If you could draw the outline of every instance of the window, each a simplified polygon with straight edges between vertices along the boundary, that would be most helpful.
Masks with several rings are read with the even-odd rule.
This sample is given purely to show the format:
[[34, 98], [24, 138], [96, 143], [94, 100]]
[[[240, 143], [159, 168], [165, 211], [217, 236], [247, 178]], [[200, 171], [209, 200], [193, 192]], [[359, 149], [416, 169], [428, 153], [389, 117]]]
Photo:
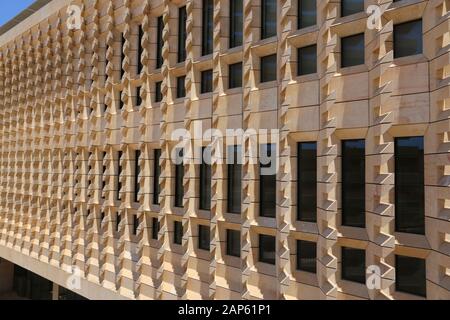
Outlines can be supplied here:
[[396, 291], [403, 292], [420, 296], [426, 297], [426, 261], [423, 259], [411, 257], [396, 255], [395, 258], [395, 265]]
[[316, 0], [298, 0], [298, 29], [300, 29], [311, 26], [316, 25], [316, 17], [317, 13], [316, 4]]
[[139, 108], [142, 104], [141, 89], [143, 88], [140, 86], [136, 88], [136, 108]]
[[297, 217], [299, 221], [313, 222], [317, 222], [317, 142], [300, 142], [298, 145], [298, 157], [297, 170], [298, 174], [297, 199]]
[[158, 69], [162, 67], [163, 61], [162, 53], [163, 45], [163, 28], [164, 30], [163, 17], [161, 16], [157, 18], [157, 34], [156, 53], [156, 69]]
[[160, 187], [159, 180], [160, 182], [161, 169], [160, 165], [161, 153], [161, 149], [158, 149], [154, 150], [154, 168], [153, 173], [154, 171], [153, 188], [153, 204], [155, 205], [159, 205]]
[[342, 142], [342, 198], [342, 225], [363, 228], [365, 227], [365, 140], [346, 140]]
[[103, 152], [102, 163], [102, 196], [103, 200], [105, 198], [105, 194], [106, 180], [107, 179], [106, 174], [107, 168], [105, 164], [106, 158], [106, 152]]
[[183, 232], [183, 228], [182, 223], [181, 221], [175, 221], [174, 224], [174, 236], [173, 240], [174, 244], [182, 245]]
[[202, 71], [201, 74], [201, 93], [208, 93], [213, 91], [213, 72], [211, 68], [210, 70]]
[[242, 45], [243, 41], [243, 0], [230, 0], [230, 43], [229, 47], [232, 48]]
[[179, 21], [178, 28], [179, 26], [178, 33], [178, 62], [182, 62], [186, 60], [186, 37], [187, 39], [186, 23], [187, 19], [186, 6], [179, 8]]
[[199, 201], [201, 210], [211, 210], [211, 164], [210, 166], [211, 160], [211, 147], [203, 147], [202, 150], [202, 162], [200, 166], [200, 197]]
[[227, 155], [228, 169], [228, 173], [227, 188], [228, 192], [227, 207], [227, 211], [230, 213], [234, 213], [238, 214], [241, 213], [241, 206], [242, 178], [242, 161], [241, 146], [229, 146]]
[[241, 62], [229, 65], [229, 89], [240, 87], [242, 87], [242, 62]]
[[424, 144], [423, 137], [404, 137], [395, 139], [395, 231], [417, 234], [425, 234], [424, 201]]
[[275, 265], [276, 239], [274, 236], [264, 235], [260, 234], [259, 237], [259, 261], [262, 262]]
[[213, 17], [214, 5], [213, 0], [203, 0], [203, 11], [202, 18], [203, 22], [202, 35], [202, 55], [207, 55], [213, 53]]
[[135, 171], [134, 184], [135, 182], [134, 191], [134, 202], [139, 202], [140, 183], [139, 182], [140, 170], [140, 166], [139, 162], [140, 160], [141, 152], [140, 150], [136, 150], [135, 153]]
[[116, 198], [119, 202], [121, 200], [121, 196], [120, 191], [122, 187], [121, 178], [122, 170], [121, 161], [122, 155], [122, 151], [118, 151], [117, 166], [118, 166], [117, 177], [117, 183]]
[[341, 5], [341, 17], [342, 17], [354, 14], [359, 12], [363, 12], [364, 10], [364, 0], [342, 0]]
[[341, 68], [347, 67], [364, 64], [365, 63], [364, 42], [364, 33], [353, 35], [354, 36], [345, 37], [341, 39]]
[[120, 225], [121, 221], [121, 217], [120, 213], [116, 213], [116, 232], [120, 231], [119, 230]]
[[139, 220], [137, 216], [138, 215], [133, 215], [133, 235], [137, 235], [137, 231], [139, 226]]
[[235, 230], [227, 229], [227, 239], [226, 254], [229, 256], [240, 257], [241, 246], [240, 243], [240, 238], [241, 236], [240, 231]]
[[299, 240], [297, 240], [297, 269], [303, 271], [314, 273], [316, 273], [316, 264], [317, 250], [316, 243], [314, 242]]
[[342, 247], [341, 255], [341, 265], [342, 269], [341, 276], [342, 279], [360, 283], [365, 283], [366, 279], [365, 274], [366, 274], [365, 261], [365, 250], [345, 247]]
[[142, 43], [143, 39], [144, 31], [143, 33], [143, 28], [140, 24], [140, 26], [138, 26], [137, 53], [137, 73], [138, 75], [142, 72], [143, 66], [141, 59], [143, 51]]
[[162, 94], [161, 90], [162, 82], [160, 81], [161, 82], [156, 82], [155, 85], [155, 103], [161, 102], [162, 100]]
[[158, 239], [158, 235], [160, 228], [160, 222], [159, 224], [158, 218], [152, 218], [152, 238], [153, 240], [157, 240]]
[[394, 58], [398, 58], [406, 56], [414, 55], [422, 53], [423, 49], [422, 38], [422, 19], [394, 25]]
[[198, 227], [198, 248], [202, 250], [206, 250], [209, 251], [210, 249], [210, 240], [211, 242], [210, 235], [210, 229], [208, 226], [200, 225]]
[[185, 89], [185, 76], [180, 76], [182, 77], [177, 77], [177, 89], [176, 87], [177, 92], [176, 96], [177, 98], [181, 98], [185, 97], [186, 94]]
[[306, 46], [308, 47], [299, 48], [298, 51], [298, 74], [299, 76], [303, 75], [312, 74], [317, 72], [317, 50], [316, 45]]
[[265, 57], [261, 57], [261, 77], [260, 81], [261, 83], [265, 82], [274, 81], [277, 79], [277, 69], [276, 54], [272, 55], [266, 56]]
[[270, 217], [274, 218], [276, 215], [276, 173], [275, 144], [268, 144], [266, 145], [261, 145], [260, 148], [260, 215], [264, 217]]
[[121, 92], [120, 90], [118, 99], [119, 105], [119, 110], [123, 110], [124, 105], [124, 101], [122, 99], [122, 90]]
[[123, 63], [125, 58], [124, 51], [125, 40], [124, 33], [121, 33], [120, 37], [120, 79], [122, 79], [124, 75], [125, 71], [123, 67]]
[[277, 0], [261, 0], [261, 39], [269, 38], [276, 35], [277, 31]]
[[175, 207], [183, 207], [184, 189], [183, 183], [184, 177], [183, 151], [184, 150], [180, 149], [178, 150], [177, 151], [177, 163], [175, 166]]

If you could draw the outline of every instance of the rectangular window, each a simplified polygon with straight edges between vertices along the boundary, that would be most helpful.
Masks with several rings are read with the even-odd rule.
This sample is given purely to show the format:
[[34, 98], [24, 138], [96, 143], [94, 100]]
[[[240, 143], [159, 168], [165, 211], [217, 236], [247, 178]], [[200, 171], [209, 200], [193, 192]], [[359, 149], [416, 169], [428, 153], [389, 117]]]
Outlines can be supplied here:
[[395, 139], [395, 231], [417, 234], [425, 234], [425, 224], [424, 205], [425, 201], [424, 190], [424, 142], [423, 137], [404, 137]]
[[142, 58], [143, 48], [142, 43], [144, 34], [143, 29], [142, 25], [138, 26], [137, 53], [137, 73], [138, 75], [142, 72], [143, 66], [141, 59]]
[[181, 77], [177, 77], [177, 81], [176, 96], [177, 98], [181, 98], [185, 97], [186, 93], [185, 88], [185, 76], [179, 76]]
[[303, 271], [314, 273], [316, 273], [316, 269], [317, 247], [315, 242], [297, 240], [297, 269]]
[[155, 149], [154, 152], [154, 166], [153, 173], [154, 171], [153, 188], [153, 204], [155, 205], [159, 205], [160, 190], [160, 186], [159, 182], [160, 182], [161, 169], [160, 165], [161, 153], [161, 149]]
[[261, 39], [265, 39], [277, 35], [277, 0], [261, 0]]
[[121, 215], [120, 213], [116, 213], [116, 232], [120, 231], [119, 230], [120, 225], [121, 221]]
[[241, 146], [229, 146], [227, 152], [228, 172], [227, 189], [228, 193], [227, 206], [227, 211], [230, 213], [234, 213], [238, 214], [241, 213], [242, 173], [242, 161]]
[[121, 196], [120, 191], [122, 187], [121, 178], [122, 170], [121, 161], [122, 155], [122, 151], [118, 151], [117, 168], [118, 168], [117, 175], [117, 183], [116, 198], [119, 202], [121, 200]]
[[316, 5], [316, 0], [298, 0], [298, 29], [300, 29], [315, 25], [316, 25], [316, 20], [317, 12]]
[[136, 108], [139, 108], [142, 104], [141, 89], [143, 88], [140, 86], [136, 88]]
[[210, 235], [210, 229], [208, 226], [200, 225], [198, 227], [198, 247], [199, 249], [209, 251], [210, 249], [210, 240], [211, 242]]
[[210, 70], [206, 70], [201, 72], [201, 92], [202, 94], [212, 92], [213, 90], [213, 71], [211, 68]]
[[181, 149], [177, 150], [177, 164], [175, 164], [175, 207], [179, 207], [182, 208], [183, 206], [184, 190], [183, 182], [184, 178], [184, 164], [182, 159], [183, 157], [183, 151], [184, 150]]
[[106, 160], [106, 152], [103, 152], [102, 163], [102, 198], [105, 199], [105, 195], [106, 179], [107, 179], [106, 174], [107, 168], [105, 164]]
[[229, 256], [240, 257], [241, 246], [240, 241], [241, 234], [240, 231], [235, 230], [227, 229], [227, 241], [226, 254]]
[[317, 72], [317, 49], [316, 45], [306, 46], [308, 47], [299, 48], [298, 51], [298, 74], [299, 76], [303, 75], [312, 74]]
[[359, 34], [341, 38], [341, 67], [343, 68], [357, 65], [361, 65], [365, 63], [364, 38], [364, 33]]
[[162, 82], [160, 81], [155, 83], [155, 103], [158, 103], [162, 101], [162, 94], [161, 90]]
[[260, 62], [261, 66], [261, 77], [260, 82], [262, 83], [271, 81], [275, 81], [277, 78], [277, 58], [276, 54], [272, 54], [274, 55], [264, 56], [266, 57], [261, 57]]
[[200, 197], [199, 201], [201, 210], [210, 210], [211, 208], [211, 151], [211, 147], [203, 147], [202, 150], [202, 162], [200, 166]]
[[178, 33], [178, 62], [182, 62], [186, 60], [186, 40], [187, 36], [186, 25], [187, 18], [186, 7], [184, 6], [180, 8], [179, 9], [179, 21], [178, 28], [179, 26]]
[[419, 20], [411, 21], [395, 25], [394, 26], [394, 58], [398, 58], [406, 56], [414, 55], [422, 53], [423, 49], [422, 21], [420, 18]]
[[174, 235], [173, 240], [174, 244], [182, 245], [183, 232], [183, 229], [182, 222], [180, 221], [174, 221]]
[[163, 30], [164, 28], [163, 17], [161, 16], [157, 18], [157, 34], [156, 53], [156, 69], [162, 68], [163, 62], [162, 52], [163, 48]]
[[140, 170], [140, 166], [139, 162], [140, 160], [141, 152], [140, 150], [136, 150], [135, 153], [135, 170], [134, 185], [135, 183], [134, 190], [134, 202], [139, 202], [139, 198], [140, 186], [139, 182]]
[[396, 291], [403, 292], [420, 296], [426, 297], [426, 261], [423, 259], [411, 257], [396, 255], [395, 264]]
[[139, 226], [139, 220], [137, 216], [138, 215], [133, 215], [133, 235], [137, 235], [137, 231]]
[[207, 55], [213, 53], [213, 17], [214, 5], [213, 0], [203, 0], [203, 11], [202, 18], [203, 22], [202, 35], [202, 56]]
[[120, 37], [120, 79], [122, 79], [124, 75], [125, 71], [123, 67], [123, 63], [125, 58], [124, 49], [125, 41], [124, 33], [121, 33]]
[[341, 256], [341, 279], [347, 280], [364, 284], [366, 282], [366, 278], [365, 255], [365, 250], [345, 247], [342, 247]]
[[364, 0], [342, 0], [341, 5], [341, 17], [342, 17], [354, 14], [360, 12], [364, 12]]
[[363, 228], [365, 227], [365, 140], [344, 140], [342, 143], [342, 160], [341, 164], [342, 168], [342, 225]]
[[243, 0], [230, 0], [230, 43], [229, 47], [232, 48], [237, 47], [242, 45], [243, 41]]
[[229, 65], [229, 89], [240, 87], [242, 87], [242, 62], [241, 62]]
[[270, 217], [275, 218], [276, 214], [276, 163], [275, 146], [274, 144], [260, 145], [260, 216], [265, 217]]
[[300, 142], [298, 145], [298, 157], [297, 170], [298, 174], [297, 197], [297, 217], [299, 221], [313, 222], [317, 222], [317, 142]]
[[158, 219], [159, 218], [152, 218], [152, 238], [153, 240], [157, 240], [158, 238], [158, 234], [160, 229], [160, 225]]
[[273, 236], [259, 234], [259, 261], [262, 262], [270, 264], [275, 265], [276, 255], [276, 238]]

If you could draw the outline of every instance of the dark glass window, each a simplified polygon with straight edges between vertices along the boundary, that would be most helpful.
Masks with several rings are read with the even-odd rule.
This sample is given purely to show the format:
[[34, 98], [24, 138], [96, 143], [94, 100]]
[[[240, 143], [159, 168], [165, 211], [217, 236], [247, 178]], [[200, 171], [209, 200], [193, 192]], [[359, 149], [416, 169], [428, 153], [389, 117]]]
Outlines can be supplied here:
[[153, 193], [153, 204], [158, 205], [159, 205], [160, 187], [159, 180], [160, 182], [161, 168], [160, 164], [161, 154], [161, 149], [155, 149], [154, 152], [154, 171], [153, 188], [154, 192]]
[[229, 89], [240, 87], [242, 87], [242, 62], [241, 62], [229, 65]]
[[139, 220], [137, 216], [138, 215], [133, 215], [133, 235], [136, 235], [137, 233], [137, 232], [139, 225]]
[[260, 145], [260, 215], [264, 217], [270, 217], [274, 218], [276, 215], [276, 173], [275, 144]]
[[396, 260], [395, 264], [396, 290], [402, 292], [408, 293], [420, 296], [426, 297], [426, 261], [423, 259], [411, 257], [396, 255]]
[[424, 202], [424, 144], [423, 137], [404, 137], [395, 139], [395, 231], [418, 234], [425, 234]]
[[208, 93], [213, 91], [213, 71], [211, 68], [210, 70], [206, 70], [201, 72], [201, 93]]
[[186, 57], [186, 40], [187, 36], [186, 25], [187, 17], [186, 8], [184, 5], [183, 7], [179, 8], [179, 21], [178, 28], [179, 26], [178, 35], [178, 62], [182, 62], [185, 61]]
[[163, 63], [162, 51], [163, 47], [163, 28], [164, 30], [163, 17], [161, 16], [157, 18], [157, 34], [156, 53], [156, 69], [158, 69], [162, 67]]
[[394, 58], [397, 58], [407, 56], [414, 55], [422, 53], [423, 49], [422, 38], [422, 19], [419, 20], [411, 21], [395, 25], [394, 26]]
[[124, 75], [125, 71], [123, 67], [123, 63], [125, 58], [124, 50], [125, 40], [124, 33], [121, 33], [120, 37], [120, 79], [122, 79]]
[[161, 82], [156, 82], [155, 85], [155, 102], [157, 103], [162, 101], [162, 94], [161, 90], [162, 82], [160, 81]]
[[184, 177], [184, 165], [182, 160], [183, 156], [183, 150], [181, 149], [177, 151], [177, 158], [178, 156], [177, 162], [178, 162], [175, 166], [175, 207], [183, 207], [184, 189], [183, 183]]
[[311, 26], [316, 25], [316, 20], [317, 12], [316, 5], [316, 0], [298, 0], [298, 29], [300, 29]]
[[140, 150], [136, 150], [135, 153], [135, 174], [134, 181], [135, 185], [134, 190], [135, 190], [134, 195], [134, 200], [135, 202], [139, 202], [139, 198], [140, 186], [139, 182], [140, 170], [140, 166], [139, 162], [140, 160], [141, 152]]
[[199, 201], [201, 210], [210, 210], [211, 208], [211, 152], [211, 148], [205, 146], [202, 150], [202, 162], [200, 166], [200, 197]]
[[174, 236], [173, 240], [174, 244], [182, 245], [183, 232], [183, 228], [182, 223], [181, 221], [175, 221], [174, 224]]
[[180, 76], [182, 77], [178, 77], [177, 80], [176, 96], [177, 98], [181, 98], [185, 97], [186, 93], [185, 88], [185, 76]]
[[107, 168], [105, 164], [106, 158], [106, 152], [103, 152], [102, 163], [102, 197], [104, 200], [105, 196], [104, 194], [105, 192], [106, 183], [107, 179], [106, 174]]
[[206, 250], [209, 251], [210, 249], [210, 240], [211, 242], [210, 235], [210, 229], [208, 226], [200, 225], [198, 227], [198, 248], [202, 250]]
[[306, 46], [308, 47], [299, 48], [298, 51], [298, 74], [299, 76], [308, 74], [312, 74], [317, 72], [317, 49], [316, 45]]
[[232, 48], [242, 45], [243, 41], [243, 0], [230, 0], [230, 43], [229, 47]]
[[120, 201], [121, 200], [121, 196], [120, 191], [122, 187], [121, 178], [122, 170], [121, 161], [122, 155], [122, 151], [118, 151], [118, 155], [117, 164], [118, 168], [117, 175], [117, 186], [116, 195], [116, 199]]
[[365, 140], [346, 140], [342, 142], [342, 221], [342, 225], [363, 228], [365, 227]]
[[143, 66], [141, 59], [143, 51], [142, 41], [143, 39], [144, 34], [142, 26], [141, 25], [138, 27], [137, 54], [137, 74], [139, 74], [142, 72]]
[[365, 254], [365, 250], [345, 247], [342, 247], [341, 255], [341, 268], [342, 266], [341, 278], [347, 280], [360, 283], [365, 283], [366, 279]]
[[264, 82], [275, 81], [277, 78], [277, 60], [276, 62], [277, 57], [275, 53], [274, 55], [264, 56], [266, 57], [261, 57], [261, 77], [260, 82]]
[[298, 145], [298, 161], [297, 168], [298, 176], [297, 197], [298, 201], [297, 208], [298, 209], [297, 216], [298, 220], [302, 221], [313, 222], [317, 221], [317, 142], [300, 142]]
[[142, 102], [141, 91], [142, 87], [140, 86], [136, 88], [136, 108], [139, 108], [141, 106]]
[[213, 0], [203, 0], [203, 11], [202, 18], [203, 22], [202, 35], [202, 55], [207, 55], [213, 53], [213, 17], [214, 5]]
[[120, 213], [116, 213], [116, 232], [120, 231], [119, 230], [120, 225], [121, 221], [121, 215]]
[[261, 0], [261, 39], [269, 38], [276, 35], [277, 31], [277, 0]]
[[341, 39], [341, 68], [347, 67], [364, 64], [365, 62], [364, 39], [364, 33], [353, 35], [354, 36], [345, 37]]
[[273, 236], [259, 234], [259, 261], [262, 262], [275, 265], [276, 255], [276, 238]]
[[227, 188], [228, 192], [227, 207], [227, 211], [230, 213], [234, 213], [238, 214], [241, 213], [242, 173], [242, 161], [241, 146], [229, 146], [227, 155], [228, 171], [228, 175]]
[[297, 240], [297, 269], [303, 271], [314, 273], [316, 273], [316, 266], [317, 250], [316, 243], [314, 242], [299, 240]]
[[240, 241], [241, 234], [240, 231], [235, 230], [227, 229], [227, 241], [226, 254], [229, 256], [240, 257], [241, 246]]
[[158, 234], [160, 229], [160, 225], [158, 219], [159, 218], [152, 218], [152, 239], [157, 240], [158, 238]]
[[342, 0], [341, 5], [341, 15], [342, 17], [354, 14], [359, 12], [363, 12], [364, 10], [364, 0]]
[[124, 102], [122, 98], [122, 91], [121, 91], [118, 93], [119, 97], [118, 95], [119, 109], [122, 110], [123, 110], [124, 106]]

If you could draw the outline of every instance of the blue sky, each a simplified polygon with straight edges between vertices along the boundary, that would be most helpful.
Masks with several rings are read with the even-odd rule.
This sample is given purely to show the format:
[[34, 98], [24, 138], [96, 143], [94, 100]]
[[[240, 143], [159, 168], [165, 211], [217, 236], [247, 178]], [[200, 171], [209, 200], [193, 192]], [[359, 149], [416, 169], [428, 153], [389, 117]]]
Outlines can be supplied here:
[[5, 24], [7, 22], [14, 17], [24, 9], [25, 9], [35, 1], [33, 0], [0, 0], [1, 1], [0, 8], [0, 26]]

